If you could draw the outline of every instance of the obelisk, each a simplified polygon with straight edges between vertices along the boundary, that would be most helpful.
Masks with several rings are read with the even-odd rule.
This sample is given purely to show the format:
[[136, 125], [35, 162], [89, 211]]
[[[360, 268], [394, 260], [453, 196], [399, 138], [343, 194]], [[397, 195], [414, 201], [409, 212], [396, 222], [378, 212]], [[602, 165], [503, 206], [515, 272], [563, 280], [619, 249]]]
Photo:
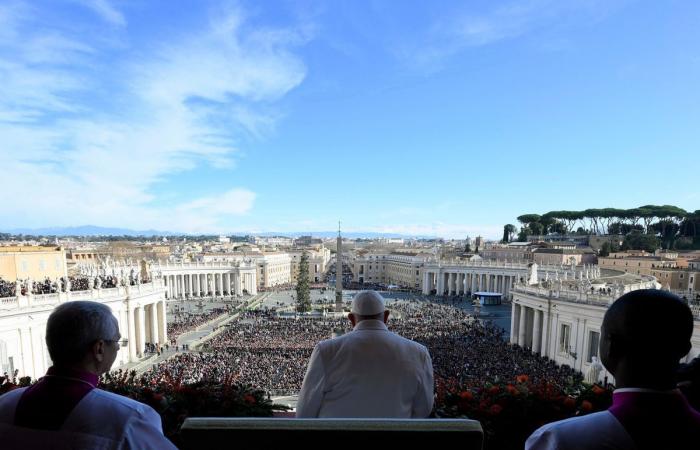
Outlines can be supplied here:
[[339, 224], [339, 228], [337, 240], [336, 259], [336, 304], [335, 306], [336, 312], [343, 312], [342, 282], [343, 278], [342, 261], [342, 240], [340, 232], [340, 221]]

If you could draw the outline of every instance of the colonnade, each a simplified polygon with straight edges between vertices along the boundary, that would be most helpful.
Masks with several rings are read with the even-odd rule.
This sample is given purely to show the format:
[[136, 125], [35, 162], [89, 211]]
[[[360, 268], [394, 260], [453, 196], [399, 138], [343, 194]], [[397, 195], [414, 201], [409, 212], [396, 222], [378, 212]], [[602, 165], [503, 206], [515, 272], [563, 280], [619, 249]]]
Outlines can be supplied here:
[[544, 354], [547, 344], [545, 341], [546, 334], [543, 330], [548, 329], [548, 316], [544, 314], [544, 311], [514, 302], [512, 304], [511, 325], [510, 342], [529, 349], [535, 353]]
[[157, 302], [148, 304], [137, 304], [124, 312], [127, 316], [128, 332], [129, 361], [134, 361], [143, 356], [146, 343], [157, 344], [163, 345], [167, 343], [167, 333], [166, 308], [164, 299]]
[[181, 273], [170, 274], [164, 273], [163, 276], [166, 286], [166, 294], [168, 298], [200, 297], [211, 296], [237, 296], [241, 295], [245, 292], [251, 295], [257, 294], [257, 284], [254, 270], [246, 271], [224, 272], [204, 272], [196, 271]]
[[483, 272], [475, 271], [453, 271], [445, 270], [435, 271], [425, 270], [423, 276], [423, 294], [429, 295], [433, 290], [439, 295], [464, 295], [471, 293], [482, 291], [502, 293], [506, 297], [510, 294], [510, 290], [518, 278], [517, 275], [504, 273]]

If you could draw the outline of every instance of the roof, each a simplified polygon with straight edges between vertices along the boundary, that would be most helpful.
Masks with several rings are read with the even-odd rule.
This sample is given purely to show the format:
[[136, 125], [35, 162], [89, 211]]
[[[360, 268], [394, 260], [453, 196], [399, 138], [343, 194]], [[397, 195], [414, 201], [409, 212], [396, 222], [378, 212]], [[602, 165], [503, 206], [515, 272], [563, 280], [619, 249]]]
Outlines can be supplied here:
[[531, 242], [511, 242], [513, 243], [509, 243], [508, 246], [517, 248], [519, 247], [523, 247], [533, 245], [533, 243]]
[[61, 251], [63, 248], [56, 246], [0, 246], [0, 252], [5, 253], [24, 252], [28, 253], [33, 252], [46, 252]]
[[560, 249], [546, 248], [540, 248], [533, 250], [533, 253], [537, 253], [558, 254], [583, 254], [588, 252], [578, 249], [564, 249], [558, 248]]

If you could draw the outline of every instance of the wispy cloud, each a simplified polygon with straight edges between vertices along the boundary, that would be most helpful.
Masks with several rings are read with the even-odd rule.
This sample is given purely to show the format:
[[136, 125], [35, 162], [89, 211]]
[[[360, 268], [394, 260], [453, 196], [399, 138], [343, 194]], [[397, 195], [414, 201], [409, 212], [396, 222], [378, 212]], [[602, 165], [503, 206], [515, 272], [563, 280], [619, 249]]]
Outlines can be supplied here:
[[[280, 114], [274, 103], [303, 81], [306, 69], [292, 49], [306, 40], [292, 30], [245, 29], [245, 15], [239, 10], [228, 10], [197, 30], [189, 30], [154, 48], [118, 49], [94, 42], [88, 31], [77, 35], [68, 24], [43, 23], [41, 13], [22, 2], [11, 6], [0, 6], [0, 24], [7, 25], [0, 51], [0, 161], [4, 174], [0, 202], [4, 208], [0, 226], [74, 225], [81, 223], [213, 232], [226, 229], [230, 216], [250, 213], [254, 206], [255, 193], [233, 182], [219, 193], [168, 204], [154, 192], [157, 184], [206, 164], [214, 168], [233, 168], [241, 142], [248, 137], [259, 138], [272, 129]], [[108, 2], [90, 2], [104, 18], [117, 25], [127, 22]]]
[[[479, 47], [521, 37], [533, 32], [544, 29], [565, 28], [577, 24], [601, 20], [632, 0], [572, 0], [568, 1], [548, 0], [519, 0], [516, 1], [496, 3], [486, 11], [475, 11], [472, 5], [466, 3], [463, 11], [454, 11], [448, 16], [443, 16], [428, 25], [424, 31], [417, 30], [418, 39], [396, 45], [393, 51], [398, 57], [410, 65], [433, 71], [440, 68], [448, 58], [471, 47]], [[559, 49], [568, 47], [560, 41], [551, 44], [541, 44], [541, 48]]]
[[105, 21], [115, 26], [123, 27], [127, 25], [127, 22], [123, 14], [119, 11], [107, 0], [80, 0], [81, 3], [92, 10]]

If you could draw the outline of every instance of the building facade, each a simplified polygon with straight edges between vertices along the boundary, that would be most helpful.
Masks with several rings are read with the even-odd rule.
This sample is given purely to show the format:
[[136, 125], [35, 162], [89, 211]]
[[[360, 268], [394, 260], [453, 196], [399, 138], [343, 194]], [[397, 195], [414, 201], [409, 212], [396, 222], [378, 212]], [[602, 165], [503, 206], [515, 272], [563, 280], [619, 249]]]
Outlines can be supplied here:
[[321, 247], [304, 250], [294, 250], [288, 252], [291, 259], [291, 283], [295, 284], [297, 282], [299, 271], [299, 266], [302, 254], [306, 252], [309, 259], [309, 278], [310, 282], [317, 283], [323, 282], [326, 273], [328, 269], [328, 265], [331, 259], [331, 253], [329, 249], [324, 246], [319, 246]]
[[21, 376], [41, 377], [52, 364], [45, 342], [46, 324], [51, 311], [58, 305], [69, 301], [82, 300], [96, 301], [109, 306], [118, 322], [123, 339], [128, 339], [127, 347], [120, 347], [115, 364], [117, 366], [138, 361], [144, 357], [146, 343], [165, 344], [167, 340], [165, 290], [162, 279], [157, 279], [149, 283], [104, 289], [95, 288], [84, 291], [73, 291], [39, 295], [29, 295], [0, 298], [0, 373], [18, 371]]
[[[520, 283], [512, 288], [513, 295], [511, 319], [511, 342], [551, 359], [560, 365], [566, 364], [584, 373], [588, 372], [593, 356], [599, 357], [600, 331], [604, 315], [610, 305], [624, 293], [637, 289], [658, 288], [660, 284], [651, 276], [626, 277], [623, 285], [619, 276], [609, 277], [609, 284], [605, 278], [597, 280], [594, 290], [584, 289], [564, 288], [543, 284], [530, 286]], [[695, 327], [692, 339], [692, 349], [684, 360], [689, 361], [700, 354], [700, 310], [693, 308], [695, 319]], [[609, 381], [614, 382], [610, 374], [602, 374], [600, 378], [609, 375]]]
[[43, 280], [47, 278], [53, 280], [67, 276], [66, 251], [61, 247], [19, 246], [13, 247], [0, 247], [0, 278], [7, 281], [23, 280], [30, 279], [36, 281]]
[[218, 261], [200, 262], [182, 263], [158, 263], [152, 266], [152, 270], [162, 276], [165, 284], [165, 294], [168, 299], [194, 297], [255, 295], [258, 289], [256, 265], [249, 261]]
[[404, 288], [420, 290], [422, 283], [422, 267], [430, 256], [429, 254], [412, 252], [406, 252], [376, 253], [372, 252], [359, 255], [352, 260], [353, 281], [360, 283], [395, 285]]

